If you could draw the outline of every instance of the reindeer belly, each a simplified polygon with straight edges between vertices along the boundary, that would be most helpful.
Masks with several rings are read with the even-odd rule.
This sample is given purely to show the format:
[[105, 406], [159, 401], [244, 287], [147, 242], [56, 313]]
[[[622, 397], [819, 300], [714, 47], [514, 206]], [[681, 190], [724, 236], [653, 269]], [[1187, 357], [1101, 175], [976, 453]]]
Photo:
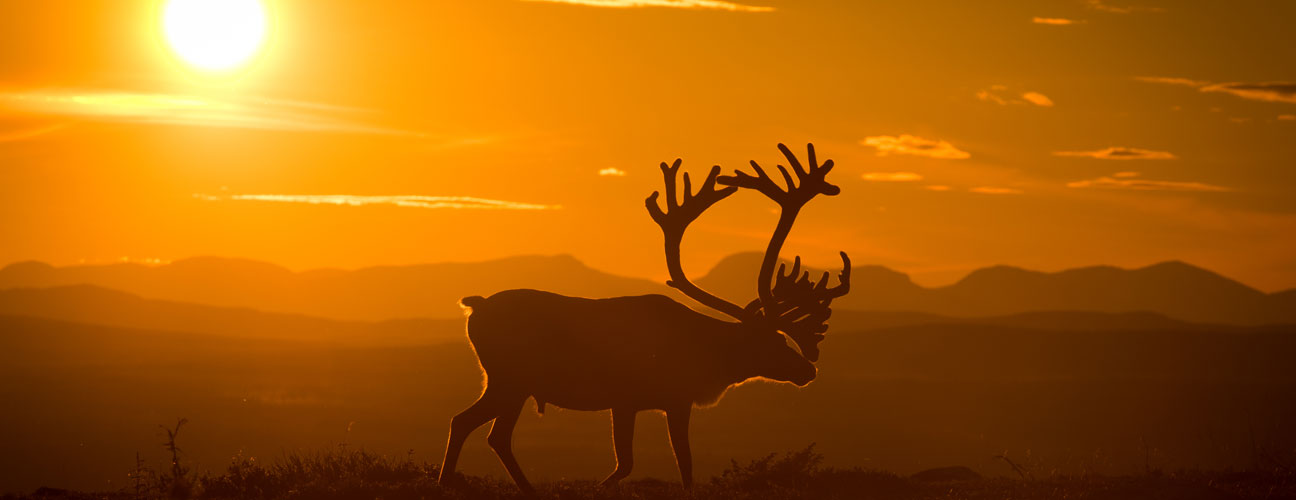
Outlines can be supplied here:
[[585, 367], [573, 367], [566, 369], [558, 369], [532, 377], [524, 384], [536, 399], [565, 409], [592, 411], [602, 410], [616, 407], [642, 409], [663, 408], [673, 401], [678, 401], [684, 397], [681, 392], [660, 378], [655, 378], [644, 372], [624, 373], [599, 372]]
[[680, 388], [681, 370], [677, 361], [658, 355], [656, 347], [622, 337], [619, 342], [608, 341], [595, 345], [554, 335], [547, 338], [535, 337], [532, 342], [515, 342], [505, 351], [479, 348], [478, 353], [488, 377], [488, 385], [500, 384], [513, 387], [542, 401], [566, 409], [594, 411], [617, 407], [658, 408], [687, 397]]

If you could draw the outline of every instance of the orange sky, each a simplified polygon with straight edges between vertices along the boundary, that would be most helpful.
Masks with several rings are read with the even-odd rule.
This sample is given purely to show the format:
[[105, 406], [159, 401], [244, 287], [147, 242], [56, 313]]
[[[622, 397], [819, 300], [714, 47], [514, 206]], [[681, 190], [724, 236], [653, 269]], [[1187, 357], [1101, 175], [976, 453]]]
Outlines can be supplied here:
[[[823, 266], [837, 266], [836, 250], [847, 249], [858, 264], [886, 264], [926, 284], [950, 283], [972, 268], [1000, 263], [1047, 270], [1094, 264], [1136, 266], [1178, 258], [1270, 291], [1296, 286], [1296, 83], [1296, 46], [1290, 39], [1296, 4], [1285, 0], [1230, 2], [1146, 0], [981, 2], [630, 0], [335, 2], [270, 0], [274, 27], [265, 53], [237, 79], [209, 79], [184, 69], [160, 38], [158, 2], [103, 0], [4, 2], [0, 33], [0, 262], [34, 259], [60, 264], [214, 255], [256, 258], [299, 269], [481, 259], [528, 253], [570, 253], [600, 269], [630, 275], [663, 276], [659, 231], [643, 210], [643, 198], [661, 183], [656, 163], [682, 156], [687, 170], [777, 163], [776, 142], [817, 144], [821, 158], [835, 158], [842, 196], [817, 200], [803, 213], [787, 249]], [[776, 217], [771, 203], [747, 192], [722, 203], [693, 227], [684, 252], [696, 273], [733, 251], [762, 249]]]

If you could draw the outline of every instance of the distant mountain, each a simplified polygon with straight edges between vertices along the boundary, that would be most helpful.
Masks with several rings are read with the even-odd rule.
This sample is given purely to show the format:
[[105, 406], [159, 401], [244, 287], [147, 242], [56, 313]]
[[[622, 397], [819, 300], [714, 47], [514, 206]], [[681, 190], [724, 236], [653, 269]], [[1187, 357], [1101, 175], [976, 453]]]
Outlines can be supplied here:
[[[1182, 321], [1247, 325], [1296, 322], [1296, 290], [1267, 294], [1209, 271], [1181, 262], [1173, 261], [1130, 270], [1107, 266], [1089, 267], [1049, 273], [999, 266], [974, 271], [958, 282], [945, 287], [927, 288], [914, 284], [907, 275], [877, 266], [860, 266], [853, 270], [851, 293], [833, 304], [840, 309], [919, 312], [960, 317], [1004, 316], [1037, 311], [1085, 311], [1114, 313], [1152, 312]], [[749, 300], [754, 294], [753, 283], [763, 255], [756, 253], [742, 253], [725, 258], [707, 275], [697, 280], [700, 286], [736, 301]], [[816, 279], [822, 271], [810, 270]]]
[[1152, 312], [1135, 312], [1117, 313], [1078, 311], [1035, 311], [1002, 316], [976, 317], [956, 317], [914, 312], [880, 311], [858, 311], [849, 309], [834, 311], [831, 322], [834, 334], [845, 334], [851, 332], [868, 332], [887, 329], [912, 327], [967, 326], [1048, 331], [1111, 332], [1126, 331], [1172, 331], [1251, 332], [1255, 327], [1183, 322]]
[[56, 267], [37, 262], [16, 263], [0, 270], [0, 289], [22, 287], [49, 287], [86, 284], [119, 290], [149, 298], [228, 307], [239, 307], [344, 320], [377, 320], [418, 317], [460, 318], [462, 314], [457, 302], [467, 295], [485, 295], [511, 288], [537, 288], [570, 295], [596, 297], [658, 293], [675, 293], [660, 283], [608, 274], [588, 267], [571, 256], [525, 256], [482, 262], [373, 267], [350, 271], [329, 269], [295, 272], [274, 265], [242, 259], [194, 258], [159, 266], [132, 264]]
[[[272, 341], [307, 341], [362, 346], [407, 346], [465, 342], [465, 323], [463, 317], [442, 319], [424, 318], [387, 320], [378, 322], [334, 320], [291, 314], [263, 312], [245, 308], [218, 307], [152, 299], [90, 285], [71, 285], [61, 287], [0, 290], [0, 316], [29, 317], [112, 327]], [[1179, 322], [1153, 313], [1035, 312], [1000, 317], [956, 318], [926, 313], [841, 310], [833, 316], [834, 336], [905, 327], [972, 325], [1057, 331], [1228, 331], [1230, 327]]]
[[[155, 267], [133, 264], [57, 267], [35, 262], [19, 263], [0, 269], [0, 289], [23, 287], [50, 287], [86, 284], [124, 291], [147, 298], [226, 307], [238, 307], [335, 319], [371, 321], [411, 317], [461, 318], [457, 300], [465, 295], [485, 295], [511, 288], [536, 288], [575, 296], [598, 297], [662, 293], [687, 301], [662, 284], [647, 280], [617, 276], [592, 269], [570, 256], [526, 256], [484, 262], [375, 267], [349, 271], [331, 269], [295, 272], [270, 264], [238, 259], [195, 258]], [[834, 304], [839, 313], [846, 310], [927, 314], [946, 317], [1000, 318], [1040, 312], [1113, 313], [1118, 316], [1073, 315], [1071, 319], [1108, 329], [1139, 322], [1157, 322], [1170, 318], [1181, 322], [1245, 325], [1296, 323], [1296, 290], [1267, 294], [1204, 269], [1180, 262], [1168, 262], [1137, 269], [1098, 266], [1048, 273], [1003, 266], [980, 269], [948, 287], [926, 288], [913, 283], [907, 275], [877, 265], [854, 268], [852, 292]], [[745, 253], [726, 257], [696, 283], [741, 305], [750, 300], [761, 254]], [[1052, 314], [1041, 317], [1045, 323], [1058, 322], [1062, 316]], [[1123, 315], [1138, 312], [1154, 313], [1149, 316]]]
[[367, 346], [425, 345], [464, 341], [464, 319], [401, 319], [372, 322], [331, 320], [292, 314], [270, 313], [243, 308], [216, 307], [142, 298], [128, 293], [87, 285], [68, 286], [38, 289], [19, 288], [0, 291], [0, 316], [22, 316], [113, 327], [193, 334], [202, 334], [247, 339], [305, 341]]

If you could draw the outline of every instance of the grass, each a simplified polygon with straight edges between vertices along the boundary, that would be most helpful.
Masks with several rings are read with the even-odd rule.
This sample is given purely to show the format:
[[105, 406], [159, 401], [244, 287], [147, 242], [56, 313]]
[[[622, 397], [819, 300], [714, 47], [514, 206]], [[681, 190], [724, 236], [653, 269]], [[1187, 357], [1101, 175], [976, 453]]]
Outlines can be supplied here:
[[[1136, 500], [1177, 499], [1271, 499], [1296, 498], [1296, 474], [1281, 468], [1239, 472], [1185, 471], [1122, 477], [1084, 476], [1056, 476], [1038, 479], [972, 478], [961, 480], [925, 480], [858, 468], [826, 468], [812, 445], [800, 451], [771, 455], [743, 464], [735, 462], [719, 475], [700, 482], [691, 493], [683, 490], [677, 482], [647, 479], [624, 482], [616, 487], [602, 488], [594, 480], [537, 483], [540, 498], [566, 500], [603, 499], [626, 500], [677, 499], [754, 500], [867, 499], [892, 500], [927, 499], [1125, 499]], [[177, 498], [210, 499], [340, 500], [347, 499], [522, 499], [512, 482], [502, 479], [467, 476], [460, 487], [444, 488], [437, 483], [438, 465], [407, 458], [383, 456], [362, 450], [339, 448], [318, 452], [287, 455], [269, 464], [249, 457], [235, 457], [223, 472], [203, 475], [185, 474], [174, 461], [171, 471], [159, 474], [137, 469], [131, 474], [140, 479], [133, 487], [113, 492], [84, 493], [44, 488], [26, 496], [5, 495], [4, 499], [96, 499], [117, 500]]]

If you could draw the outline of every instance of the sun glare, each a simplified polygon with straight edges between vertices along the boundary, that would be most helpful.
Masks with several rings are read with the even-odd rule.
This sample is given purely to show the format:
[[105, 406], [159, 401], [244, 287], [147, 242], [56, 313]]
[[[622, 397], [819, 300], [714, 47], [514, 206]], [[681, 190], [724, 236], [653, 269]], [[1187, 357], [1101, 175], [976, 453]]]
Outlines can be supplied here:
[[179, 59], [199, 71], [215, 74], [227, 74], [242, 68], [255, 57], [264, 45], [268, 30], [267, 14], [264, 4], [259, 0], [168, 0], [162, 10], [162, 31], [169, 46]]

